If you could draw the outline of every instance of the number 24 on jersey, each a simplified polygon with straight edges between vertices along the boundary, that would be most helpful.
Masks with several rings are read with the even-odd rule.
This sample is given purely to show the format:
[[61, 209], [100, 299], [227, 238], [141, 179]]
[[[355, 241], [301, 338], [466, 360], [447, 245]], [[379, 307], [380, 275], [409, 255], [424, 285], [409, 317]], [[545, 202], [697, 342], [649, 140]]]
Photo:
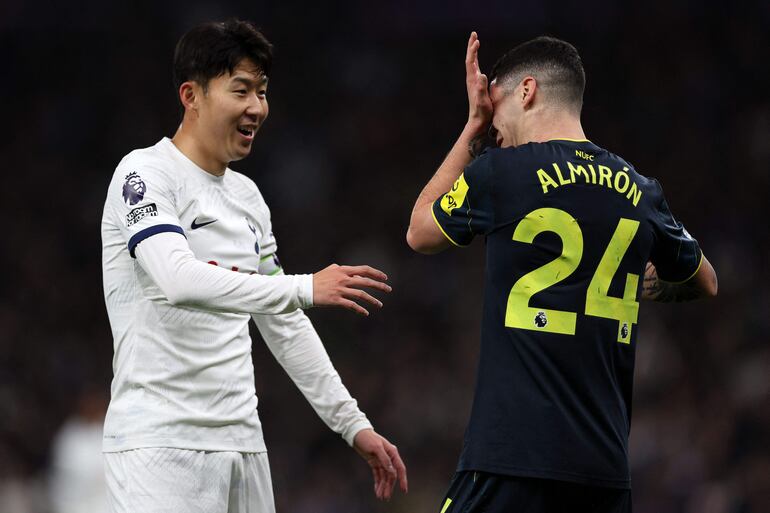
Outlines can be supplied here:
[[[538, 234], [548, 231], [556, 233], [562, 241], [562, 255], [523, 276], [513, 285], [508, 298], [505, 320], [506, 327], [562, 334], [575, 335], [577, 312], [530, 307], [529, 303], [532, 296], [564, 280], [577, 269], [583, 255], [583, 235], [577, 221], [565, 211], [553, 208], [541, 208], [529, 213], [518, 225], [512, 237], [515, 241], [531, 244]], [[586, 292], [585, 314], [618, 321], [618, 343], [630, 343], [631, 326], [637, 322], [639, 304], [635, 299], [640, 275], [627, 273], [622, 299], [608, 295], [610, 284], [639, 227], [638, 221], [621, 218], [594, 273]]]

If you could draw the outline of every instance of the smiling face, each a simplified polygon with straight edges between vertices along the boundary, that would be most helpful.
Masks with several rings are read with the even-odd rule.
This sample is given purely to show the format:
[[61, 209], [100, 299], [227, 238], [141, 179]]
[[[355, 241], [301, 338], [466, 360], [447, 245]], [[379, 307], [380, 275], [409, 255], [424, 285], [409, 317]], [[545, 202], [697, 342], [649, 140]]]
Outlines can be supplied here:
[[197, 89], [195, 97], [196, 125], [197, 139], [205, 148], [210, 158], [226, 166], [230, 162], [244, 159], [250, 152], [255, 134], [267, 117], [269, 108], [266, 96], [268, 79], [255, 64], [245, 58], [234, 68], [232, 73], [225, 73], [210, 80], [204, 90], [197, 82], [192, 86]]

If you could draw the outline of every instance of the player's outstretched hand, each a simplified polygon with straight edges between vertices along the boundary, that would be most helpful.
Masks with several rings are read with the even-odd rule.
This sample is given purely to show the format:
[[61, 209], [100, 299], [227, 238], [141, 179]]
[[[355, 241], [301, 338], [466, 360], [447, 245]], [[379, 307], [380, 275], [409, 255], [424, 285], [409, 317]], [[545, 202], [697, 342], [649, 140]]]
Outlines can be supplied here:
[[346, 308], [365, 316], [369, 315], [369, 311], [358, 303], [365, 302], [378, 308], [382, 307], [382, 302], [361, 289], [366, 288], [387, 292], [392, 290], [390, 286], [383, 282], [387, 280], [386, 274], [369, 266], [341, 266], [333, 264], [313, 275], [313, 302], [315, 306], [336, 306]]
[[366, 460], [372, 470], [374, 481], [374, 492], [379, 500], [390, 500], [397, 480], [403, 493], [408, 493], [407, 470], [400, 456], [397, 447], [371, 429], [364, 429], [357, 433], [354, 439], [354, 448], [359, 455]]
[[485, 131], [492, 120], [493, 110], [493, 105], [488, 90], [488, 81], [487, 76], [480, 71], [478, 56], [478, 52], [480, 45], [477, 33], [475, 31], [471, 33], [468, 43], [465, 60], [466, 76], [466, 83], [469, 105], [469, 113], [468, 124], [472, 126], [479, 131]]

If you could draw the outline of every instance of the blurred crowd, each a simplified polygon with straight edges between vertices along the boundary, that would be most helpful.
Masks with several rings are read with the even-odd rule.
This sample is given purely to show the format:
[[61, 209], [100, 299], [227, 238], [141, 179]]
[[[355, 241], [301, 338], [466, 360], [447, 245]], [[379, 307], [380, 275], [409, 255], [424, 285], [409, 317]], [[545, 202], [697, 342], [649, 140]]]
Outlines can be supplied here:
[[488, 71], [498, 56], [517, 43], [545, 32], [569, 40], [581, 51], [588, 76], [583, 121], [588, 138], [631, 161], [641, 173], [659, 179], [673, 211], [699, 241], [718, 272], [720, 287], [717, 299], [685, 305], [641, 305], [631, 440], [635, 513], [758, 513], [770, 511], [770, 231], [765, 220], [770, 181], [770, 3], [757, 1], [727, 3], [650, 1], [626, 5], [605, 0], [576, 1], [343, 3], [333, 8], [322, 3], [221, 1], [214, 5], [176, 0], [164, 3], [53, 2], [43, 5], [10, 1], [0, 5], [0, 48], [3, 59], [0, 153], [5, 179], [1, 192], [0, 293], [0, 513], [101, 512], [100, 430], [111, 378], [112, 339], [102, 298], [99, 225], [107, 184], [122, 155], [173, 134], [180, 117], [169, 68], [175, 40], [195, 22], [235, 16], [256, 21], [276, 47], [269, 92], [270, 117], [258, 135], [252, 156], [231, 166], [255, 179], [271, 208], [281, 259], [288, 272], [311, 273], [331, 263], [367, 263], [387, 271], [394, 289], [382, 310], [365, 319], [329, 309], [308, 312], [343, 379], [379, 431], [397, 444], [409, 469], [410, 494], [376, 504], [367, 465], [321, 423], [253, 331], [256, 383], [279, 513], [436, 512], [456, 464], [472, 396], [479, 337], [484, 243], [431, 258], [412, 253], [403, 239], [414, 200], [460, 132], [466, 117], [463, 58], [469, 31], [480, 32], [482, 69]]

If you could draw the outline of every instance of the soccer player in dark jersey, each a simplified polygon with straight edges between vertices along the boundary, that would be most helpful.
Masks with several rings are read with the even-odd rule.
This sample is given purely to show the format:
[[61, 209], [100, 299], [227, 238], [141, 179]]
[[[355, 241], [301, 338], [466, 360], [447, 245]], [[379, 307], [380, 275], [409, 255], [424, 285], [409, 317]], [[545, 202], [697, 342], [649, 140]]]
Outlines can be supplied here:
[[[658, 182], [638, 174], [630, 163], [586, 139], [580, 120], [585, 78], [581, 60], [573, 45], [551, 37], [538, 37], [507, 52], [493, 67], [490, 87], [478, 64], [479, 37], [472, 32], [466, 54], [466, 78], [470, 117], [459, 139], [417, 199], [407, 235], [408, 244], [419, 253], [435, 253], [453, 245], [467, 246], [476, 234], [486, 237], [486, 268], [480, 357], [474, 402], [457, 470], [440, 512], [629, 512], [631, 508], [628, 443], [639, 300], [679, 301], [717, 294], [716, 274], [697, 243], [671, 213]], [[495, 137], [497, 146], [475, 157], [473, 142], [488, 131]]]

